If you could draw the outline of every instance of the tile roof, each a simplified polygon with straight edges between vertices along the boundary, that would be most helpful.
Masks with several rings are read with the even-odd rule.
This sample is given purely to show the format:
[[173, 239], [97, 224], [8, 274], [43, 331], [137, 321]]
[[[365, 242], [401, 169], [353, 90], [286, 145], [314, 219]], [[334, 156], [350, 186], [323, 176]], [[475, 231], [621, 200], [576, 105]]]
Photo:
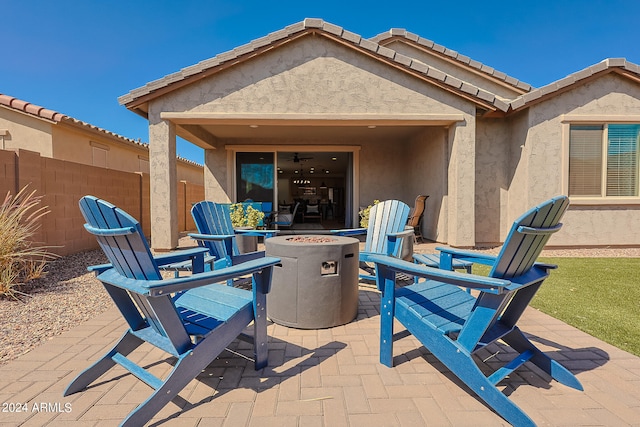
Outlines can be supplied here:
[[[138, 140], [128, 138], [66, 115], [19, 99], [11, 96], [0, 93], [0, 107], [4, 107], [18, 111], [33, 116], [58, 123], [63, 122], [84, 128], [88, 130], [100, 133], [108, 137], [115, 138], [123, 142], [134, 145], [140, 148], [148, 150], [150, 144], [141, 142]], [[179, 157], [177, 158], [184, 162], [199, 166], [199, 164], [190, 160]]]
[[373, 40], [364, 38], [343, 28], [316, 18], [307, 18], [303, 21], [286, 27], [231, 50], [218, 55], [146, 84], [118, 98], [119, 103], [134, 110], [136, 101], [143, 103], [142, 97], [154, 96], [154, 92], [162, 89], [171, 90], [170, 86], [177, 83], [182, 84], [187, 84], [209, 72], [214, 72], [218, 68], [234, 63], [244, 55], [254, 55], [260, 51], [267, 50], [298, 35], [314, 32], [318, 32], [337, 37], [348, 45], [371, 52], [376, 55], [382, 60], [386, 60], [410, 72], [415, 73], [444, 88], [469, 97], [484, 105], [492, 106], [497, 110], [506, 112], [509, 105], [489, 92], [455, 78], [425, 64], [380, 45]]
[[548, 85], [544, 86], [522, 95], [510, 102], [510, 109], [515, 111], [528, 107], [532, 104], [539, 101], [558, 94], [578, 85], [583, 83], [584, 81], [602, 73], [617, 72], [634, 76], [638, 82], [640, 77], [640, 66], [630, 62], [623, 58], [609, 58], [575, 73], [569, 75]]
[[58, 122], [62, 120], [65, 116], [62, 114], [28, 102], [4, 94], [0, 94], [0, 105], [32, 115], [49, 120]]
[[523, 82], [493, 68], [472, 59], [455, 51], [435, 43], [418, 35], [399, 28], [393, 28], [388, 31], [373, 37], [370, 40], [376, 43], [381, 44], [393, 39], [402, 38], [415, 43], [437, 55], [457, 62], [462, 65], [466, 66], [505, 83], [523, 91], [529, 91], [533, 89], [530, 84]]

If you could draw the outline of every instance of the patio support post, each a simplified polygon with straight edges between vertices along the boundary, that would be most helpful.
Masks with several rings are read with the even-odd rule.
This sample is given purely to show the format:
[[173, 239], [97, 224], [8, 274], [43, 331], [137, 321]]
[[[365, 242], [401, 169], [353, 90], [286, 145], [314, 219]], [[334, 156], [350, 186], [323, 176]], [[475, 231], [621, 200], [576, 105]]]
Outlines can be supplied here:
[[[227, 170], [227, 161], [232, 165], [233, 157], [229, 153], [221, 150], [211, 149], [204, 149], [204, 175], [205, 199], [207, 200], [224, 203], [230, 202], [233, 190], [228, 184], [225, 179], [229, 174]], [[224, 191], [228, 187], [229, 194]]]
[[456, 247], [473, 247], [475, 243], [475, 171], [476, 155], [475, 148], [476, 124], [474, 115], [466, 114], [464, 122], [458, 122], [450, 127], [449, 134], [448, 198], [447, 199], [448, 219], [447, 244]]
[[151, 245], [154, 250], [167, 251], [177, 248], [179, 235], [178, 224], [177, 193], [176, 135], [175, 124], [160, 120], [154, 121], [150, 113], [149, 120], [149, 130], [150, 194], [151, 238]]

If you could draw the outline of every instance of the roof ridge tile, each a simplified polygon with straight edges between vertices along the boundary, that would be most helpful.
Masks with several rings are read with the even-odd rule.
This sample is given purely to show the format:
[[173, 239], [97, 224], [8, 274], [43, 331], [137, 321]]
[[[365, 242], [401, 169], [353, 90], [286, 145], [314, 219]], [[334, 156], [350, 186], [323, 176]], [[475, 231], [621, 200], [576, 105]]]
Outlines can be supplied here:
[[625, 64], [624, 68], [629, 71], [638, 74], [640, 74], [640, 65], [639, 65], [632, 63], [629, 62], [625, 60]]
[[359, 44], [362, 39], [362, 37], [358, 34], [345, 30], [344, 29], [342, 36], [345, 40], [349, 41], [355, 44]]
[[412, 69], [419, 72], [426, 74], [428, 73], [430, 69], [426, 64], [419, 61], [413, 60], [409, 66]]
[[303, 22], [304, 22], [304, 27], [307, 28], [317, 28], [322, 29], [324, 25], [324, 20], [319, 18], [305, 18]]
[[341, 27], [327, 22], [325, 22], [322, 29], [330, 33], [338, 36], [342, 36], [343, 31], [345, 30]]
[[414, 62], [412, 58], [403, 54], [396, 52], [394, 58], [393, 58], [395, 61], [400, 63], [408, 67], [411, 67], [412, 62]]
[[444, 82], [446, 78], [448, 75], [440, 70], [437, 69], [432, 67], [428, 67], [425, 63], [425, 65], [427, 68], [427, 73], [426, 71], [427, 76], [428, 76], [437, 80]]
[[358, 46], [377, 53], [378, 48], [379, 46], [378, 44], [367, 39], [362, 38], [358, 44]]
[[532, 86], [517, 79], [507, 76], [506, 73], [498, 72], [493, 68], [473, 59], [454, 50], [445, 47], [422, 37], [408, 37], [410, 33], [405, 30], [392, 29], [387, 32], [379, 34], [372, 39], [379, 43], [391, 37], [403, 37], [436, 52], [459, 62], [503, 81], [519, 89], [527, 91], [532, 90]]
[[509, 105], [512, 110], [517, 110], [524, 107], [529, 103], [563, 89], [579, 83], [581, 80], [586, 79], [598, 73], [614, 68], [622, 68], [626, 70], [640, 75], [640, 66], [629, 62], [624, 58], [607, 58], [602, 61], [575, 72], [553, 82], [524, 94], [510, 102]]
[[434, 48], [433, 47], [435, 44], [435, 42], [429, 39], [427, 39], [423, 37], [419, 37], [417, 43], [418, 43], [423, 46], [430, 48]]
[[463, 81], [451, 75], [447, 74], [444, 80], [445, 83], [449, 84], [449, 85], [458, 89], [463, 85]]
[[389, 58], [390, 59], [394, 59], [396, 52], [395, 50], [382, 46], [378, 45], [377, 49], [377, 53], [384, 56]]
[[606, 61], [608, 66], [611, 67], [624, 67], [628, 64], [625, 58], [608, 58], [604, 61]]

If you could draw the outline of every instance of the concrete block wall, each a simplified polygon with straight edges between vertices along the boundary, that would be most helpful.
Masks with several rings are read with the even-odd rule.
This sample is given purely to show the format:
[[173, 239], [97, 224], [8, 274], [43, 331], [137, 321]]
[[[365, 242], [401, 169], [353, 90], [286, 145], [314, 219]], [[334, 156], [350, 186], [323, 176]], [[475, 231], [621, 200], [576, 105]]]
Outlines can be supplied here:
[[16, 180], [17, 178], [16, 173], [17, 169], [16, 165], [17, 161], [17, 155], [12, 151], [0, 150], [0, 201], [3, 200], [7, 193], [10, 192], [14, 194], [16, 186]]
[[179, 211], [185, 212], [185, 219], [184, 230], [195, 230], [196, 226], [191, 213], [191, 208], [194, 203], [205, 199], [205, 193], [204, 186], [185, 181], [181, 181], [181, 183], [184, 187], [184, 205], [179, 205]]
[[[8, 191], [14, 194], [26, 185], [38, 195], [43, 196], [42, 205], [47, 206], [50, 212], [42, 220], [40, 229], [34, 239], [39, 244], [50, 246], [52, 251], [60, 255], [65, 255], [98, 248], [95, 238], [84, 230], [84, 220], [78, 207], [78, 200], [85, 195], [92, 195], [106, 200], [123, 209], [140, 221], [145, 235], [150, 238], [150, 180], [148, 174], [123, 172], [76, 163], [43, 157], [37, 153], [24, 150], [12, 151], [0, 150], [0, 193], [3, 200]], [[204, 187], [183, 181], [177, 184], [182, 188], [182, 200], [179, 200], [179, 207], [188, 206], [204, 198]], [[193, 221], [186, 221], [185, 217], [191, 219], [190, 210], [180, 209], [181, 223], [180, 231], [194, 230]], [[186, 199], [186, 197], [199, 197], [196, 199]]]

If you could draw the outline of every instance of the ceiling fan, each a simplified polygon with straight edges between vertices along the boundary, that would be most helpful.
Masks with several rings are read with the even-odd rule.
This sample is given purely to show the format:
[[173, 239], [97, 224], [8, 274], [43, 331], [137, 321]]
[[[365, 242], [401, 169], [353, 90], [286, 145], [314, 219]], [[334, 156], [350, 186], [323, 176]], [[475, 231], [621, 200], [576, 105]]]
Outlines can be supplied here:
[[301, 157], [297, 154], [299, 153], [294, 153], [292, 160], [294, 163], [298, 163], [313, 159], [313, 157]]

